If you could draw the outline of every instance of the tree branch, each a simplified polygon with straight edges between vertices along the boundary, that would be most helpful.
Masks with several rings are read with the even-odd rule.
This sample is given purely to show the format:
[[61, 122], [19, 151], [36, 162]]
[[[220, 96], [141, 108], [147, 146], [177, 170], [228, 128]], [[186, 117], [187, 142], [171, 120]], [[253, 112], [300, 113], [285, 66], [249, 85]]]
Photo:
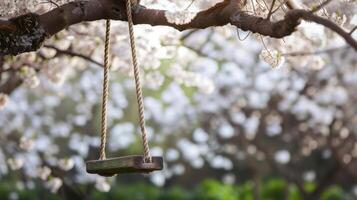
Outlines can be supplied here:
[[103, 67], [103, 64], [99, 63], [101, 62], [96, 61], [89, 57], [85, 55], [81, 54], [68, 50], [62, 50], [54, 46], [50, 45], [44, 45], [45, 49], [46, 48], [52, 49], [56, 51], [56, 54], [61, 55], [61, 54], [66, 55], [68, 55], [74, 57], [78, 57], [83, 59], [87, 61], [97, 65], [101, 67]]
[[[72, 25], [87, 21], [93, 21], [103, 19], [111, 19], [125, 21], [127, 20], [126, 16], [124, 0], [91, 0], [87, 1], [81, 1], [71, 2], [41, 15], [32, 13], [5, 21], [0, 21], [0, 55], [16, 55], [24, 52], [35, 51], [40, 47], [45, 39]], [[287, 12], [284, 19], [274, 22], [263, 18], [248, 14], [241, 8], [245, 5], [239, 0], [226, 0], [205, 11], [198, 12], [195, 18], [190, 22], [186, 24], [176, 24], [169, 21], [166, 17], [166, 10], [150, 9], [139, 5], [134, 8], [133, 17], [135, 24], [148, 24], [154, 26], [169, 26], [181, 31], [189, 29], [202, 29], [213, 26], [222, 26], [228, 24], [233, 25], [245, 31], [249, 31], [274, 38], [282, 38], [292, 34], [296, 29], [299, 24], [301, 19], [317, 23], [331, 29], [344, 38], [347, 43], [357, 50], [357, 42], [345, 31], [336, 24], [329, 20], [315, 15], [309, 11], [298, 9], [294, 9]]]

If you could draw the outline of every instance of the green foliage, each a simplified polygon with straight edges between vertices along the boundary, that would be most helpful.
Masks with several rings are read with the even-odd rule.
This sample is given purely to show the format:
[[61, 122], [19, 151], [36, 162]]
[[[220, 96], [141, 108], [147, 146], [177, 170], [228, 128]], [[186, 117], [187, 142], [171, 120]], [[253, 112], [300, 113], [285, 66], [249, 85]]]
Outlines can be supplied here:
[[284, 190], [288, 189], [287, 183], [284, 180], [280, 179], [274, 179], [267, 181], [262, 188], [261, 194], [262, 192], [262, 198], [268, 200], [281, 200], [285, 199], [285, 195], [286, 191]]
[[[192, 191], [181, 187], [158, 188], [153, 185], [142, 183], [128, 185], [124, 183], [114, 185], [108, 193], [95, 191], [90, 195], [90, 200], [110, 200], [114, 199], [127, 200], [255, 200], [254, 189], [254, 183], [250, 181], [239, 185], [224, 184], [216, 180], [209, 179], [196, 186]], [[271, 179], [267, 181], [259, 183], [259, 194], [262, 200], [281, 200], [285, 199], [292, 200], [302, 200], [304, 199], [296, 186], [288, 184], [284, 179]], [[9, 199], [9, 195], [13, 192], [17, 193], [19, 200], [33, 200], [37, 199], [56, 200], [65, 200], [62, 196], [49, 193], [47, 189], [39, 187], [29, 190], [30, 189], [18, 190], [12, 182], [1, 181], [0, 184], [0, 195], [1, 199]], [[320, 199], [323, 200], [351, 200], [354, 198], [338, 186], [334, 186], [327, 189], [322, 195]]]
[[321, 200], [350, 200], [355, 199], [344, 192], [340, 187], [336, 186], [333, 186], [324, 192], [321, 198]]
[[3, 200], [10, 199], [11, 192], [17, 195], [19, 200], [34, 200], [38, 199], [55, 200], [59, 200], [63, 199], [58, 195], [49, 193], [47, 189], [39, 187], [37, 187], [34, 189], [22, 189], [24, 190], [14, 189], [16, 187], [14, 183], [9, 181], [10, 182], [0, 182], [0, 199]]
[[309, 182], [305, 183], [304, 187], [307, 192], [313, 192], [316, 188], [316, 184], [312, 182]]
[[252, 182], [248, 182], [239, 187], [237, 187], [238, 195], [237, 199], [244, 200], [250, 200], [254, 199], [253, 190], [254, 185], [253, 184]]
[[108, 196], [109, 196], [108, 200], [111, 199], [122, 199], [143, 200], [151, 200], [158, 199], [159, 193], [160, 193], [160, 189], [151, 185], [139, 184], [134, 184], [136, 185], [126, 186], [122, 185], [115, 187], [117, 188], [112, 189]]
[[204, 182], [196, 189], [194, 193], [193, 200], [199, 200], [203, 199], [208, 200], [233, 200], [237, 199], [238, 195], [238, 193], [232, 185], [222, 184], [217, 181], [213, 180], [208, 180]]
[[10, 184], [2, 182], [0, 184], [0, 197], [3, 197], [8, 196], [11, 191], [12, 186], [11, 188]]
[[288, 199], [291, 200], [303, 200], [303, 198], [300, 193], [298, 187], [294, 185], [290, 185], [292, 186], [289, 186], [289, 194]]
[[190, 193], [189, 193], [183, 189], [178, 187], [174, 187], [164, 192], [160, 193], [158, 200], [169, 200], [167, 199], [174, 200], [182, 200], [189, 199], [190, 197]]

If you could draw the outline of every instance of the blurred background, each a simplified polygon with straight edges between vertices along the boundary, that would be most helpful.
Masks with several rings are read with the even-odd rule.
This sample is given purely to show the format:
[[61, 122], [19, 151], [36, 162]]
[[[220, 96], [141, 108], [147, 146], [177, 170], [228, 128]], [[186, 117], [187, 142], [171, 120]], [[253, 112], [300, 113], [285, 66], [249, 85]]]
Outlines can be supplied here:
[[[172, 200], [201, 199], [223, 200], [278, 199], [300, 200], [305, 199], [342, 200], [357, 199], [357, 54], [338, 37], [323, 27], [308, 23], [302, 23], [297, 32], [283, 40], [277, 40], [239, 31], [230, 26], [180, 32], [164, 27], [139, 26], [135, 28], [144, 89], [147, 124], [152, 156], [164, 156], [164, 170], [147, 175], [131, 174], [106, 178], [85, 173], [85, 161], [99, 158], [100, 110], [103, 72], [101, 66], [104, 41], [104, 21], [100, 21], [73, 26], [51, 38], [38, 52], [23, 54], [16, 57], [0, 57], [1, 74], [0, 89], [0, 199], [128, 199], [132, 200], [149, 199], [168, 199]], [[126, 22], [112, 22], [112, 66], [110, 78], [108, 157], [142, 154], [142, 150]], [[192, 8], [201, 8], [214, 1], [206, 1]], [[150, 5], [160, 7], [156, 1], [144, 1]], [[165, 6], [180, 8], [180, 4], [176, 2]]]

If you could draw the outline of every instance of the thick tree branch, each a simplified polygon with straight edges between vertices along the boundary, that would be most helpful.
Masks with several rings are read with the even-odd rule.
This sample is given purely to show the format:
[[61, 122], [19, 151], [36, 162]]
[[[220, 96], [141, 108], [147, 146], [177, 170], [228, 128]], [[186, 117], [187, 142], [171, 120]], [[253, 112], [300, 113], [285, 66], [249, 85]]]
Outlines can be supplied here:
[[[103, 19], [110, 19], [126, 21], [125, 7], [124, 0], [91, 0], [87, 1], [81, 1], [71, 2], [41, 15], [31, 13], [29, 14], [5, 21], [0, 21], [0, 55], [16, 55], [25, 52], [35, 51], [40, 47], [45, 39], [72, 25], [87, 21], [93, 21]], [[345, 39], [348, 44], [357, 50], [357, 43], [352, 36], [330, 20], [315, 15], [309, 11], [298, 9], [294, 9], [287, 12], [284, 19], [274, 22], [263, 18], [248, 14], [242, 10], [243, 1], [239, 0], [226, 0], [209, 9], [198, 13], [192, 21], [186, 24], [177, 24], [169, 22], [165, 15], [167, 11], [165, 10], [150, 9], [139, 5], [134, 8], [133, 16], [135, 24], [148, 24], [154, 26], [160, 25], [172, 27], [181, 31], [189, 29], [202, 29], [213, 26], [222, 26], [228, 24], [233, 25], [244, 30], [275, 38], [282, 38], [292, 34], [296, 29], [299, 24], [301, 19], [318, 23], [333, 30]]]

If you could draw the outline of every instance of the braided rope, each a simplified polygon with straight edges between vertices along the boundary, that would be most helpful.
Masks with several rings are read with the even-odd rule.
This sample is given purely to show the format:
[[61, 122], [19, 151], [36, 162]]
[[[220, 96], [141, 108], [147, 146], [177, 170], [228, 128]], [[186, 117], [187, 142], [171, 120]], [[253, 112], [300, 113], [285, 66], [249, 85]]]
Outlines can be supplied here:
[[130, 41], [132, 58], [134, 71], [134, 76], [136, 89], [137, 103], [138, 103], [139, 119], [140, 127], [141, 131], [142, 143], [144, 150], [144, 161], [147, 162], [152, 162], [150, 154], [150, 151], [148, 143], [147, 134], [145, 126], [145, 121], [144, 108], [143, 97], [140, 79], [140, 72], [137, 61], [136, 49], [134, 32], [133, 27], [133, 22], [131, 10], [131, 0], [126, 0], [126, 7], [128, 22]]
[[104, 71], [103, 92], [102, 101], [101, 130], [101, 134], [100, 155], [100, 159], [102, 160], [106, 159], [106, 152], [107, 128], [107, 106], [109, 91], [109, 74], [110, 66], [109, 62], [110, 36], [110, 20], [106, 20], [106, 35], [105, 40], [104, 61]]

